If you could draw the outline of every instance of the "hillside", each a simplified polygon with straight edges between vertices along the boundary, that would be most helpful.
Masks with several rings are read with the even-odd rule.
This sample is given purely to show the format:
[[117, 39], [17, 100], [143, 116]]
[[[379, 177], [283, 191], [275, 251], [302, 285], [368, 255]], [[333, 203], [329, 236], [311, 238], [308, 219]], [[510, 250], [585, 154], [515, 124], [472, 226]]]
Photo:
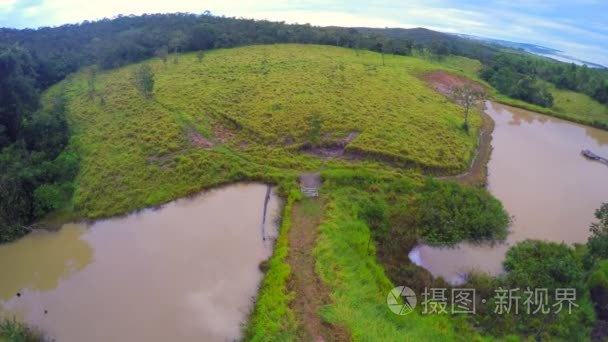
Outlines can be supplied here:
[[[262, 177], [270, 172], [293, 172], [318, 168], [323, 162], [330, 166], [364, 163], [380, 163], [448, 174], [465, 170], [472, 156], [480, 121], [478, 115], [472, 116], [472, 131], [468, 135], [461, 129], [463, 114], [460, 108], [429, 88], [417, 76], [425, 72], [449, 67], [413, 57], [386, 56], [384, 67], [380, 54], [326, 46], [274, 45], [207, 51], [200, 62], [194, 53], [170, 57], [165, 67], [160, 59], [145, 61], [154, 71], [156, 80], [153, 99], [145, 99], [132, 84], [132, 73], [136, 65], [97, 74], [84, 70], [50, 89], [45, 95], [46, 103], [63, 92], [68, 99], [67, 116], [74, 133], [73, 142], [82, 159], [73, 202], [77, 211], [88, 217], [108, 216], [156, 204], [197, 191], [201, 188], [233, 180]], [[318, 148], [306, 149], [314, 139], [310, 118], [319, 120]], [[88, 94], [92, 76], [96, 91], [93, 97]], [[335, 153], [344, 153], [343, 158], [326, 159]]]
[[373, 29], [375, 28], [358, 28], [361, 32], [365, 33], [382, 35], [386, 37], [397, 41], [406, 39], [410, 40], [416, 44], [423, 46], [431, 46], [439, 44], [445, 44], [449, 50], [451, 54], [478, 59], [484, 62], [488, 62], [498, 53], [507, 47], [502, 47], [494, 46], [490, 44], [465, 38], [457, 35], [440, 32], [424, 28], [413, 28], [409, 29], [399, 28]]

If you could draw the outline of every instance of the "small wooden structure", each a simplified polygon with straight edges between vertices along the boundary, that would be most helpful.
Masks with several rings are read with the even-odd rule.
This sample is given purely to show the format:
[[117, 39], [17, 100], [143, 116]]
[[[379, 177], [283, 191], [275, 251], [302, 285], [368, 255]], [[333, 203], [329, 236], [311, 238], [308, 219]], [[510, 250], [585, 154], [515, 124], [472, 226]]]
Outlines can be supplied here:
[[319, 196], [318, 188], [320, 187], [321, 183], [321, 179], [319, 173], [304, 173], [299, 176], [300, 188], [302, 193], [305, 197], [310, 197], [315, 198]]
[[586, 149], [581, 151], [581, 154], [585, 157], [591, 160], [598, 161], [608, 165], [608, 159], [600, 156], [594, 153], [589, 150]]

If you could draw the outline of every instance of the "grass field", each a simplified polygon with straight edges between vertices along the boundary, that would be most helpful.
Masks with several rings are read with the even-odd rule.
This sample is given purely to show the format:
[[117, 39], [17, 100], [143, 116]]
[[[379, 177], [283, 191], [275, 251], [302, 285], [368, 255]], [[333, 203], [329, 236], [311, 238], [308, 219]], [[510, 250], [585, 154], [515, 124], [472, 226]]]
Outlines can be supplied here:
[[[440, 63], [414, 57], [387, 56], [384, 67], [379, 53], [363, 52], [358, 56], [350, 49], [309, 45], [272, 45], [208, 51], [200, 63], [194, 54], [180, 55], [176, 65], [171, 57], [165, 67], [159, 58], [145, 62], [153, 68], [156, 80], [153, 99], [147, 100], [132, 86], [132, 72], [136, 65], [97, 74], [94, 80], [96, 92], [91, 100], [89, 93], [90, 74], [87, 69], [71, 76], [45, 93], [46, 102], [64, 93], [68, 100], [68, 119], [74, 133], [71, 144], [83, 158], [73, 201], [75, 211], [81, 216], [93, 218], [122, 214], [132, 210], [154, 205], [216, 185], [243, 179], [268, 179], [293, 177], [296, 171], [318, 169], [322, 163], [327, 167], [364, 164], [372, 168], [385, 167], [377, 161], [389, 160], [398, 164], [441, 173], [456, 173], [465, 169], [473, 153], [480, 120], [477, 115], [472, 117], [472, 132], [467, 135], [461, 128], [463, 118], [462, 109], [427, 87], [417, 76], [429, 71], [441, 69], [457, 73], [474, 67], [474, 63], [461, 59], [450, 59]], [[324, 161], [298, 149], [311, 141], [308, 117], [315, 114], [321, 119], [321, 144], [333, 145], [354, 131], [360, 134], [345, 148], [357, 156], [358, 162]], [[214, 143], [212, 148], [201, 148], [193, 144], [193, 135]]]

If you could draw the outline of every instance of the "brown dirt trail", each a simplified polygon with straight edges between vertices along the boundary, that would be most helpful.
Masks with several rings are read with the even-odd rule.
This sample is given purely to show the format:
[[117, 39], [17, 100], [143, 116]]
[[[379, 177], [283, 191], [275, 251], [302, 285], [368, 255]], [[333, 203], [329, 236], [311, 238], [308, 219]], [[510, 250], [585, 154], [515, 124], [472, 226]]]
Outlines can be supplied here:
[[287, 260], [292, 269], [292, 275], [289, 282], [289, 287], [296, 295], [291, 305], [299, 322], [299, 340], [306, 341], [351, 341], [348, 331], [341, 327], [322, 321], [318, 311], [325, 305], [330, 303], [329, 290], [315, 272], [315, 260], [313, 251], [318, 233], [317, 227], [322, 223], [324, 206], [322, 199], [305, 199], [294, 204], [292, 215], [292, 226], [288, 235], [290, 251]]

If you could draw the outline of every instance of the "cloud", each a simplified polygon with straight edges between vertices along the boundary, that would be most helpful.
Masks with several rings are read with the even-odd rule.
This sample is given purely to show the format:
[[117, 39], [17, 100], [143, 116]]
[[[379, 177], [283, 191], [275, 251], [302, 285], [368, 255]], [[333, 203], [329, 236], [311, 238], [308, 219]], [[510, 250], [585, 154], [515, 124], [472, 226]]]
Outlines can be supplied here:
[[16, 2], [16, 0], [0, 0], [0, 13], [7, 13], [12, 11], [14, 6]]
[[143, 0], [108, 0], [89, 2], [82, 6], [82, 0], [0, 0], [0, 25], [20, 28], [56, 25], [130, 14], [180, 12], [201, 13], [206, 10], [222, 15], [325, 26], [412, 27], [425, 27], [446, 32], [456, 32], [536, 44], [556, 48], [576, 57], [608, 65], [608, 27], [604, 17], [608, 10], [608, 3], [604, 0], [582, 0], [575, 2], [567, 0], [539, 1], [485, 0], [431, 0], [416, 2], [345, 0], [305, 0], [296, 2], [285, 0], [243, 0], [236, 2], [221, 0], [210, 0], [203, 2], [196, 0], [149, 1]]

